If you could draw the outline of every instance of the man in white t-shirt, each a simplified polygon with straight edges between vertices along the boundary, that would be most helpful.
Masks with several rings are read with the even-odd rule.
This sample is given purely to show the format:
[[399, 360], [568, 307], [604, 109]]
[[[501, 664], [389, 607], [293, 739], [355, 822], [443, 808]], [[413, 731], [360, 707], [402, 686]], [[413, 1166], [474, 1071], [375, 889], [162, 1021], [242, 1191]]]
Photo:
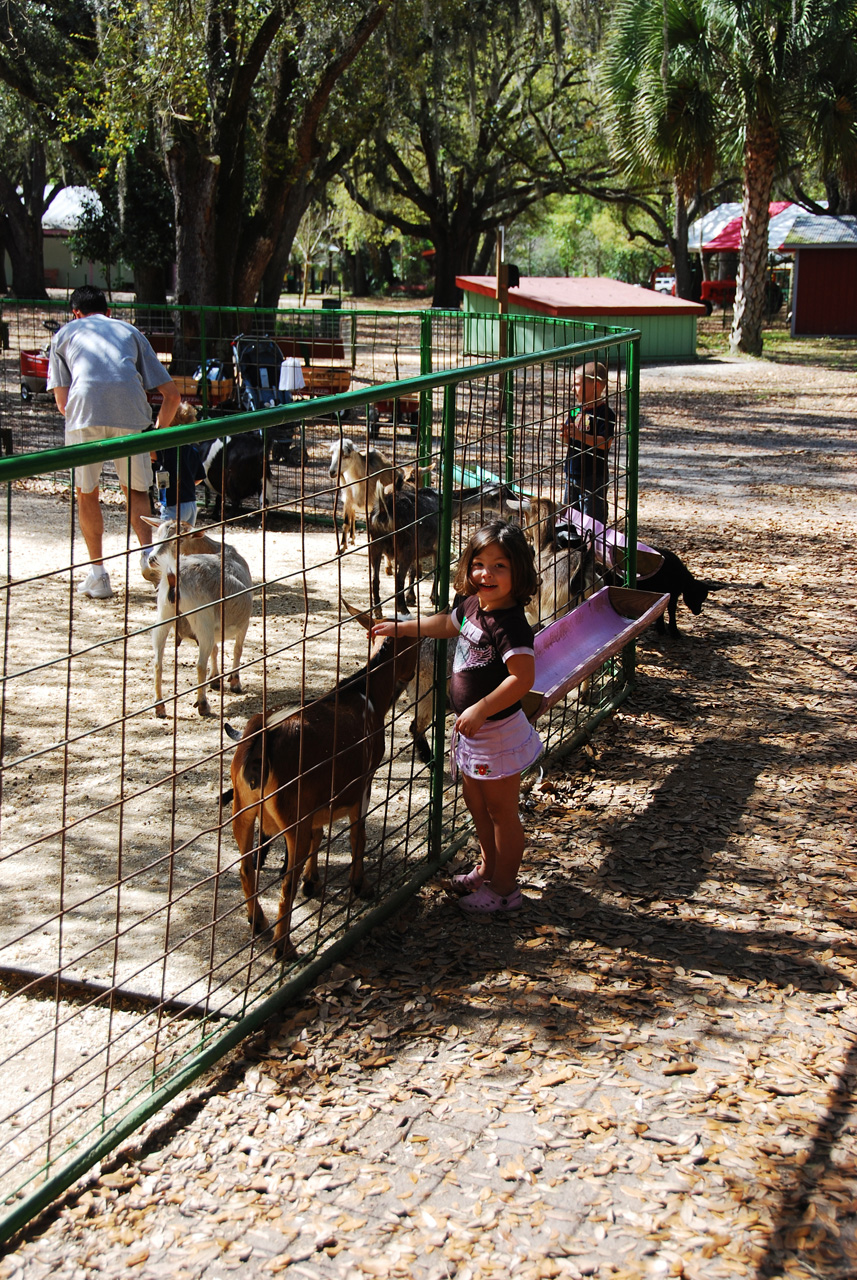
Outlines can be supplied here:
[[[91, 286], [83, 286], [72, 292], [70, 304], [74, 319], [57, 332], [51, 343], [48, 385], [64, 418], [67, 445], [118, 437], [142, 431], [152, 423], [146, 391], [157, 389], [163, 398], [156, 426], [170, 426], [180, 401], [180, 393], [146, 338], [131, 324], [111, 317], [103, 291]], [[99, 496], [100, 464], [96, 463], [75, 469], [75, 481], [80, 527], [92, 563], [87, 578], [78, 586], [78, 592], [100, 600], [113, 594], [103, 562], [103, 520]], [[151, 543], [151, 529], [142, 519], [150, 514], [148, 491], [151, 480], [151, 463], [148, 451], [131, 457], [113, 459], [127, 505], [130, 523], [143, 550], [143, 568], [145, 573], [146, 549]]]

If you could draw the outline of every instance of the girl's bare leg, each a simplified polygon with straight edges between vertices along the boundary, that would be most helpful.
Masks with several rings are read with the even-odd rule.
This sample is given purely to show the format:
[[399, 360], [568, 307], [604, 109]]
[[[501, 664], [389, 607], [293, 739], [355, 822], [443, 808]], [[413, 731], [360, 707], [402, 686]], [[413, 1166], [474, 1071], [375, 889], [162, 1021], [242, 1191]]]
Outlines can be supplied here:
[[476, 779], [462, 775], [462, 794], [473, 819], [482, 852], [481, 872], [494, 891], [502, 896], [508, 896], [514, 889], [524, 850], [524, 834], [519, 815], [520, 774], [500, 779]]

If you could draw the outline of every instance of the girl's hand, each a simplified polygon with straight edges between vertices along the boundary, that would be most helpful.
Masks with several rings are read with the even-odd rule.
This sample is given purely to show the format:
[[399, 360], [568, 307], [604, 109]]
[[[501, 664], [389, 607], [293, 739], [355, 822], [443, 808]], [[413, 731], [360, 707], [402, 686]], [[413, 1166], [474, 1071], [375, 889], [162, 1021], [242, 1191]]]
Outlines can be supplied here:
[[373, 624], [371, 631], [371, 638], [395, 636], [397, 632], [397, 625], [396, 621], [390, 620], [383, 620]]
[[458, 717], [455, 723], [455, 729], [466, 738], [474, 736], [484, 724], [487, 718], [487, 714], [481, 701], [465, 709]]

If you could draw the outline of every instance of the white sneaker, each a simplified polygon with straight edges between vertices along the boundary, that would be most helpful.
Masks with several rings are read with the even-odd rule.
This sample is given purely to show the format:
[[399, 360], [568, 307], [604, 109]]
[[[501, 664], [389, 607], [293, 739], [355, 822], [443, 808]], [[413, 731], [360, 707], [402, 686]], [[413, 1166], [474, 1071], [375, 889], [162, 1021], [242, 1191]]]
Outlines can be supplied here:
[[160, 576], [156, 569], [149, 565], [149, 550], [144, 549], [141, 553], [141, 572], [144, 579], [154, 584], [158, 584], [160, 580]]
[[85, 580], [77, 586], [77, 592], [95, 599], [102, 599], [109, 598], [113, 594], [108, 573], [104, 570], [93, 567], [89, 572]]

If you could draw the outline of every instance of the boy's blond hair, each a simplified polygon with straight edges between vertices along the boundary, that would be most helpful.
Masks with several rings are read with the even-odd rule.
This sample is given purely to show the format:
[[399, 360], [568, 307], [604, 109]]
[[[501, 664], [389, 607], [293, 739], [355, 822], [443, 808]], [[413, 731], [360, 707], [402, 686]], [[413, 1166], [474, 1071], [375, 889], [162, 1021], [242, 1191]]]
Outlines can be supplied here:
[[601, 387], [606, 386], [608, 379], [608, 374], [606, 366], [600, 362], [589, 362], [580, 370], [580, 374], [588, 380], [594, 381]]
[[186, 425], [195, 422], [198, 417], [197, 408], [189, 402], [183, 400], [179, 403], [174, 416], [171, 425]]

